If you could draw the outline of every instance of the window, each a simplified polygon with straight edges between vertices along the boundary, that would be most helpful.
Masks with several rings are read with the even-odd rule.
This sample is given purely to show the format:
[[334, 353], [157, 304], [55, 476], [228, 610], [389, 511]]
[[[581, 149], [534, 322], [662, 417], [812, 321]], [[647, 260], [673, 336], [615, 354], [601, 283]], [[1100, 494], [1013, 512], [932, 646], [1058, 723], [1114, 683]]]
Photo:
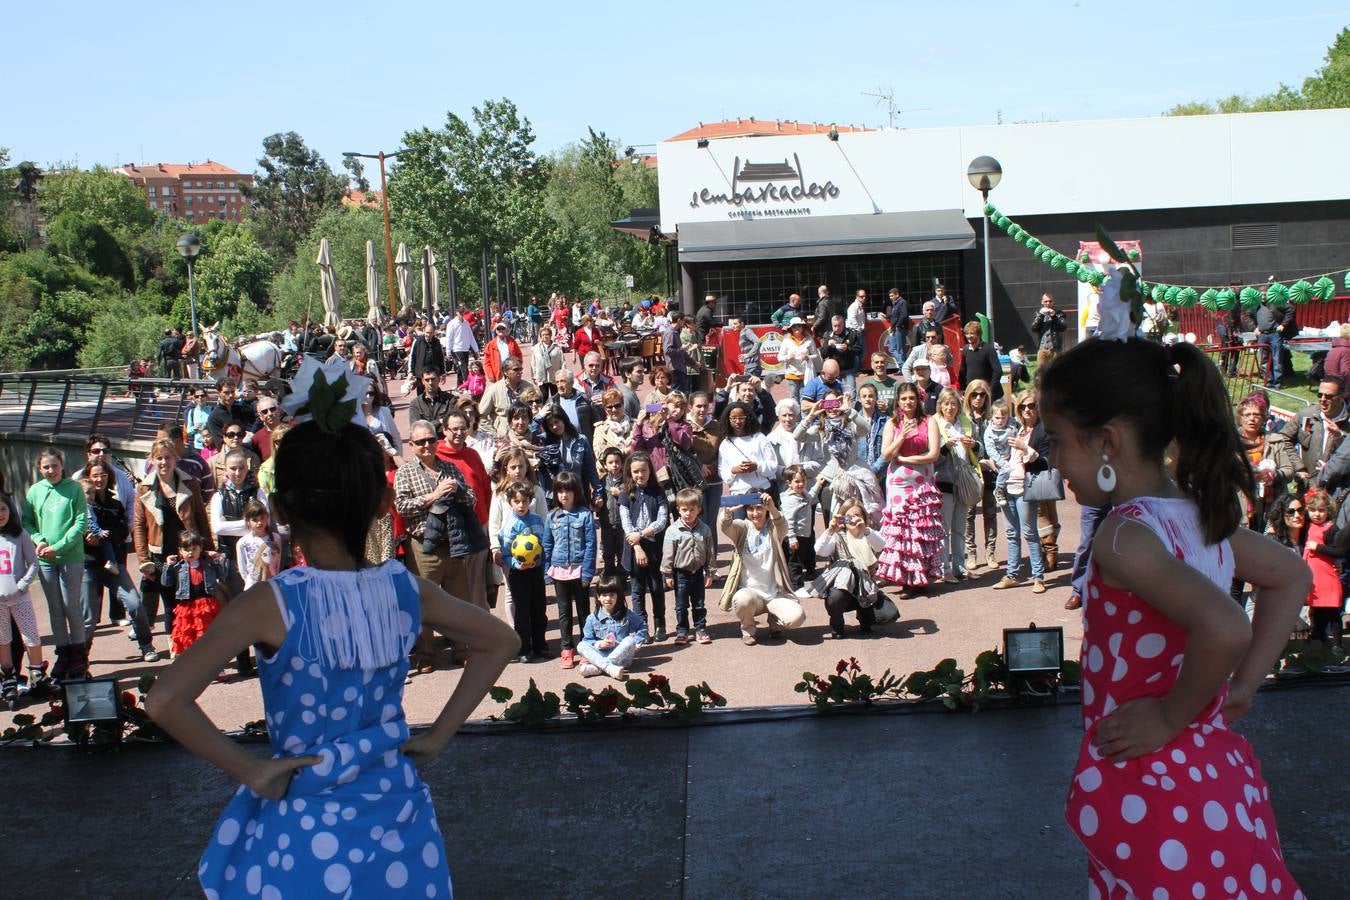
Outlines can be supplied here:
[[149, 203], [149, 207], [153, 209], [157, 208], [157, 202], [154, 200], [150, 200]]
[[[194, 196], [187, 196], [184, 202], [187, 207], [192, 207], [194, 202]], [[189, 210], [189, 216], [192, 214]]]
[[225, 185], [223, 181], [217, 181], [214, 186], [218, 189], [224, 189]]
[[223, 206], [227, 203], [226, 197], [222, 196], [218, 198], [219, 205]]
[[[149, 198], [153, 198], [157, 197], [157, 188], [154, 186], [149, 186], [147, 190]], [[155, 204], [151, 204], [152, 206]]]

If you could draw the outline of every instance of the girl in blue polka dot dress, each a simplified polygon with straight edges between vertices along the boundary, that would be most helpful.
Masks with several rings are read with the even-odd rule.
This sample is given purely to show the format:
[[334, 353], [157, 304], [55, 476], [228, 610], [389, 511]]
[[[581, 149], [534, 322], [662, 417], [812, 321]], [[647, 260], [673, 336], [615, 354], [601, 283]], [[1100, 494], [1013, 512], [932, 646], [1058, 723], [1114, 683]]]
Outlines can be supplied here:
[[[276, 450], [276, 491], [272, 496], [278, 521], [288, 522], [309, 563], [241, 593], [157, 682], [146, 703], [151, 714], [181, 745], [221, 767], [242, 785], [219, 819], [199, 865], [199, 879], [207, 898], [451, 897], [450, 873], [429, 790], [415, 768], [437, 757], [519, 648], [515, 632], [494, 617], [411, 575], [398, 561], [366, 566], [364, 551], [367, 529], [391, 504], [381, 448], [369, 432], [340, 414], [294, 426]], [[196, 698], [222, 669], [251, 645], [256, 649], [272, 755], [261, 759], [221, 734], [196, 704]], [[411, 738], [402, 707], [402, 692], [413, 642], [425, 623], [470, 649], [468, 665], [431, 729]]]

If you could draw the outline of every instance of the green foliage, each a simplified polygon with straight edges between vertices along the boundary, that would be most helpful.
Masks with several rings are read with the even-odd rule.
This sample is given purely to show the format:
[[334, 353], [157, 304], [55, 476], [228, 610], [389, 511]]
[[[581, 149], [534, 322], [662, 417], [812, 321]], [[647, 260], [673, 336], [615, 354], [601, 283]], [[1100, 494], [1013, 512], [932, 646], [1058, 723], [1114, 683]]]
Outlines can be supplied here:
[[[879, 700], [940, 700], [948, 710], [967, 709], [976, 712], [992, 693], [1005, 687], [1011, 677], [999, 650], [987, 650], [977, 656], [974, 670], [968, 677], [952, 658], [942, 660], [931, 670], [914, 672], [902, 680], [887, 670], [875, 678], [863, 672], [856, 658], [838, 661], [834, 673], [826, 677], [805, 671], [793, 690], [807, 694], [820, 712], [853, 703], [871, 704]], [[1069, 670], [1067, 664], [1061, 675], [1068, 684], [1071, 676], [1076, 681], [1077, 669]]]
[[[682, 692], [674, 690], [666, 677], [652, 672], [646, 679], [630, 678], [624, 684], [626, 695], [610, 685], [596, 692], [584, 685], [574, 682], [566, 685], [561, 698], [554, 692], [540, 692], [532, 678], [524, 695], [503, 712], [502, 719], [528, 725], [536, 725], [559, 716], [564, 707], [583, 724], [595, 723], [615, 714], [626, 718], [643, 709], [654, 710], [673, 718], [687, 720], [699, 717], [706, 709], [726, 706], [725, 698], [711, 689], [706, 682], [686, 686]], [[496, 703], [508, 703], [514, 694], [509, 688], [494, 685], [489, 691], [490, 698]]]
[[205, 235], [205, 247], [193, 269], [200, 322], [211, 323], [235, 316], [242, 301], [249, 301], [255, 308], [267, 303], [269, 286], [274, 272], [272, 257], [261, 247], [248, 226], [221, 221], [221, 225]]
[[123, 228], [143, 229], [150, 226], [155, 218], [154, 212], [148, 208], [144, 194], [130, 179], [101, 166], [91, 169], [50, 173], [43, 177], [37, 195], [38, 206], [49, 222], [63, 213], [70, 213], [84, 221], [98, 224], [111, 233]]
[[129, 257], [113, 235], [102, 223], [87, 218], [73, 210], [60, 213], [48, 223], [48, 253], [66, 256], [95, 274], [112, 278], [129, 288], [134, 285], [134, 271]]
[[1195, 101], [1179, 104], [1166, 111], [1164, 115], [1202, 115], [1350, 107], [1350, 28], [1343, 28], [1328, 49], [1324, 65], [1316, 74], [1305, 79], [1301, 87], [1296, 88], [1281, 84], [1271, 93], [1250, 97], [1236, 94], [1213, 101]]
[[113, 298], [101, 302], [91, 321], [83, 343], [78, 352], [78, 364], [82, 367], [95, 367], [123, 365], [134, 359], [153, 358], [164, 331], [173, 323], [164, 310], [164, 298], [154, 289], [148, 288], [136, 295]]
[[252, 219], [259, 242], [280, 260], [293, 256], [298, 242], [311, 231], [315, 223], [326, 211], [338, 207], [349, 189], [347, 179], [334, 173], [318, 152], [308, 148], [297, 132], [271, 134], [263, 140], [264, 156], [258, 160], [260, 172], [256, 173], [252, 185], [240, 183], [241, 192], [253, 201]]

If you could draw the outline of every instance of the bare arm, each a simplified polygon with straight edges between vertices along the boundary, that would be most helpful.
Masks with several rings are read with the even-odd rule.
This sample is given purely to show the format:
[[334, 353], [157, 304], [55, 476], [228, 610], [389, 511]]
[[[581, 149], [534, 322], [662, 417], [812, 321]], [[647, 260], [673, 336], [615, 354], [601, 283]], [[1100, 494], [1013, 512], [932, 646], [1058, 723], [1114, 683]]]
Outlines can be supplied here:
[[197, 698], [220, 671], [243, 650], [255, 643], [277, 648], [284, 640], [287, 631], [279, 612], [272, 586], [260, 582], [226, 605], [203, 636], [177, 658], [165, 673], [159, 677], [145, 703], [151, 717], [189, 751], [209, 761], [261, 796], [277, 800], [284, 796], [294, 771], [321, 761], [317, 755], [265, 759], [257, 757], [223, 735], [197, 704]]
[[1239, 529], [1230, 540], [1236, 563], [1235, 576], [1254, 586], [1255, 610], [1251, 624], [1252, 638], [1230, 681], [1230, 695], [1224, 710], [1226, 718], [1231, 721], [1245, 712], [1253, 695], [1285, 648], [1299, 611], [1307, 598], [1312, 576], [1305, 562], [1292, 551], [1248, 529]]
[[519, 651], [519, 639], [513, 629], [489, 613], [451, 595], [429, 581], [418, 578], [423, 623], [450, 637], [455, 644], [465, 644], [469, 647], [464, 669], [445, 706], [427, 731], [409, 739], [401, 749], [419, 765], [435, 758], [444, 748], [487, 693], [512, 657]]
[[1189, 633], [1179, 675], [1170, 692], [1163, 698], [1143, 698], [1127, 702], [1100, 723], [1093, 741], [1101, 753], [1115, 761], [1134, 758], [1156, 751], [1182, 731], [1218, 693], [1249, 648], [1252, 633], [1243, 611], [1227, 594], [1196, 569], [1177, 559], [1147, 527], [1133, 521], [1113, 519], [1106, 522], [1093, 540], [1093, 558], [1106, 582], [1130, 591]]

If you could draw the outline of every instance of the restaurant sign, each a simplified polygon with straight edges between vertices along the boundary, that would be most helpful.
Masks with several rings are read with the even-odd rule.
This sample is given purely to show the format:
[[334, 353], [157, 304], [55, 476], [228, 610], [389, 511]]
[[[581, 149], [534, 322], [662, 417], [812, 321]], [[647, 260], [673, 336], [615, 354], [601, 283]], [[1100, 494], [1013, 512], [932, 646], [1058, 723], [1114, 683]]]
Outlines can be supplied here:
[[839, 197], [840, 188], [829, 180], [822, 184], [815, 181], [807, 181], [798, 154], [793, 153], [790, 160], [786, 158], [780, 163], [753, 163], [747, 158], [743, 163], [739, 156], [735, 157], [729, 191], [716, 191], [706, 187], [692, 192], [689, 205], [692, 209], [722, 205], [733, 207], [727, 214], [732, 218], [748, 218], [803, 215], [811, 215], [812, 207], [804, 204], [814, 201], [824, 203]]

